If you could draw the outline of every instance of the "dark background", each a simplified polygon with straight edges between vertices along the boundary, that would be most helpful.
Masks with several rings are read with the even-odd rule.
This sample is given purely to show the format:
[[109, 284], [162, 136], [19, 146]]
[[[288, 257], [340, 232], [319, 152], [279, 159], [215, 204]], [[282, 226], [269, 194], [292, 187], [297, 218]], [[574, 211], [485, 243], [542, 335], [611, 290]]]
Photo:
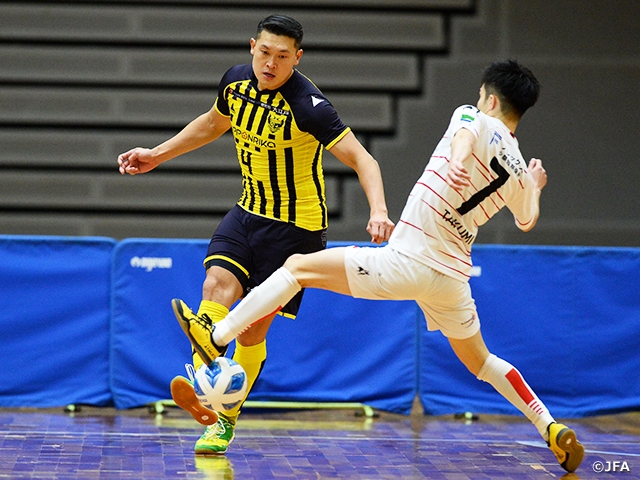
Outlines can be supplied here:
[[[313, 79], [381, 164], [391, 218], [397, 221], [407, 195], [445, 129], [453, 109], [463, 103], [476, 103], [482, 68], [495, 59], [516, 58], [531, 69], [542, 83], [541, 101], [526, 114], [516, 133], [525, 158], [541, 158], [550, 178], [542, 197], [542, 215], [535, 229], [526, 235], [517, 230], [509, 213], [504, 211], [481, 229], [478, 243], [636, 246], [640, 237], [638, 152], [640, 115], [640, 9], [637, 0], [384, 0], [274, 0], [267, 11], [263, 2], [245, 0], [233, 1], [0, 2], [0, 233], [126, 237], [209, 238], [223, 214], [239, 198], [241, 183], [231, 136], [160, 167], [152, 174], [122, 178], [117, 171], [116, 155], [135, 146], [155, 146], [212, 106], [221, 74], [232, 64], [250, 62], [249, 41], [259, 20], [270, 13], [289, 13], [305, 25], [304, 55], [298, 69]], [[355, 176], [327, 153], [325, 159], [331, 240], [366, 240], [367, 203]]]

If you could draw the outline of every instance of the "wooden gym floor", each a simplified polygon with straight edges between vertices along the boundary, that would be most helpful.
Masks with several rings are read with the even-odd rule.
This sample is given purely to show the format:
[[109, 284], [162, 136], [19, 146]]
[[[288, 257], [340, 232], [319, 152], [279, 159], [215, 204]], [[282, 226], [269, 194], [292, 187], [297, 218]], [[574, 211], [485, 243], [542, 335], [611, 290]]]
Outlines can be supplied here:
[[587, 452], [582, 465], [575, 474], [565, 474], [530, 423], [522, 417], [482, 415], [476, 420], [457, 419], [452, 416], [428, 417], [419, 412], [406, 416], [381, 412], [374, 418], [358, 415], [358, 410], [267, 410], [245, 409], [236, 431], [236, 437], [226, 456], [214, 457], [193, 454], [192, 449], [203, 428], [180, 409], [168, 408], [161, 414], [153, 414], [146, 408], [123, 411], [105, 408], [84, 407], [71, 414], [61, 409], [0, 409], [0, 478], [17, 479], [259, 479], [420, 479], [541, 479], [558, 478], [575, 479], [640, 478], [640, 412], [569, 420], [565, 422], [575, 429]]

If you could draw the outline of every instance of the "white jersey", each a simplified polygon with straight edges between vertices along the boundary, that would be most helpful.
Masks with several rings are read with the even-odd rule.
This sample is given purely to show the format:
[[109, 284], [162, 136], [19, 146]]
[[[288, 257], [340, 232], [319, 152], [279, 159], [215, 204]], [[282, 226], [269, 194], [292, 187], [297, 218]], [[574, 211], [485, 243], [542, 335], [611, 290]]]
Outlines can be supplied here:
[[[455, 110], [447, 130], [435, 150], [422, 175], [412, 189], [400, 219], [389, 241], [391, 247], [445, 274], [464, 281], [469, 280], [471, 265], [471, 247], [476, 238], [478, 227], [486, 222], [506, 205], [513, 214], [517, 226], [524, 230], [530, 228], [538, 214], [538, 203], [534, 193], [535, 183], [520, 152], [517, 140], [503, 122], [480, 112], [476, 107], [465, 105]], [[469, 130], [476, 138], [472, 161], [466, 160], [465, 166], [469, 173], [471, 186], [458, 191], [448, 185], [445, 180], [448, 170], [453, 136], [461, 127]]]

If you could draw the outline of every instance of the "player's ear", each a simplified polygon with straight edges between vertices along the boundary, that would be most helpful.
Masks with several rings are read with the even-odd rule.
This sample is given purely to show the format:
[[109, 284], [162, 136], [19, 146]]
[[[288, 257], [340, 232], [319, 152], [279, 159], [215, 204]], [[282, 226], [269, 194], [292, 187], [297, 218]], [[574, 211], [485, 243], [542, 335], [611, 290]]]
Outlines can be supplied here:
[[303, 49], [298, 49], [295, 56], [296, 56], [296, 60], [294, 65], [298, 65], [303, 54]]
[[250, 38], [250, 52], [253, 56], [256, 44], [256, 40], [254, 38]]
[[500, 109], [500, 101], [497, 95], [491, 93], [488, 97], [489, 104], [490, 110]]

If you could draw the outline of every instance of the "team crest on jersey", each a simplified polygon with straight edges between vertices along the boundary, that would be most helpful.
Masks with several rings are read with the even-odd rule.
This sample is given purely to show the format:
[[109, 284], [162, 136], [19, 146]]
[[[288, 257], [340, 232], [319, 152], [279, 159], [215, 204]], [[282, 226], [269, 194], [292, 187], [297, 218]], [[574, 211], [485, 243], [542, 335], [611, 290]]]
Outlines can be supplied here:
[[270, 112], [267, 119], [270, 132], [274, 134], [281, 129], [284, 124], [286, 120], [286, 116], [279, 115], [273, 112]]

